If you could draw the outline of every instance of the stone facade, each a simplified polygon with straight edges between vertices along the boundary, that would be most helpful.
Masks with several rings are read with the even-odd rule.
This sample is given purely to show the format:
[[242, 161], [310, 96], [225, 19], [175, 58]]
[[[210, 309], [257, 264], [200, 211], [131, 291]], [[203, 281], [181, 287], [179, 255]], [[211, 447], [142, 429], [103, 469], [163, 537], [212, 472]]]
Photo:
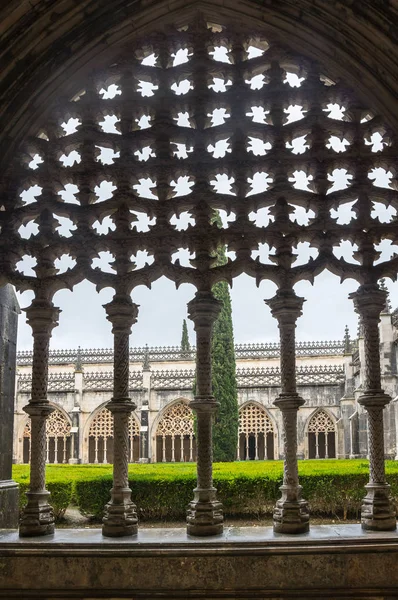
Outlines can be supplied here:
[[[364, 410], [357, 401], [363, 387], [363, 338], [352, 341], [347, 337], [340, 342], [297, 344], [297, 389], [305, 402], [298, 412], [298, 443], [297, 454], [299, 458], [333, 458], [366, 457], [368, 453], [367, 418]], [[131, 417], [129, 462], [195, 461], [196, 447], [191, 410], [187, 404], [193, 399], [195, 349], [182, 352], [178, 347], [130, 348], [130, 394], [137, 407]], [[113, 462], [113, 428], [111, 416], [105, 407], [110, 400], [113, 382], [111, 350], [81, 350], [50, 352], [48, 399], [55, 410], [47, 425], [47, 461], [77, 463]], [[273, 404], [280, 391], [279, 346], [275, 344], [236, 345], [238, 393], [240, 412], [239, 442], [237, 449], [237, 459], [277, 459], [283, 457], [281, 411]], [[18, 463], [28, 462], [30, 441], [28, 418], [22, 409], [30, 398], [32, 353], [19, 351], [15, 413], [14, 461]], [[398, 319], [395, 313], [388, 311], [382, 314], [380, 328], [380, 351], [384, 388], [394, 400], [398, 394], [396, 362], [397, 356]], [[385, 442], [385, 457], [395, 459], [397, 454], [398, 404], [393, 401], [384, 412]]]

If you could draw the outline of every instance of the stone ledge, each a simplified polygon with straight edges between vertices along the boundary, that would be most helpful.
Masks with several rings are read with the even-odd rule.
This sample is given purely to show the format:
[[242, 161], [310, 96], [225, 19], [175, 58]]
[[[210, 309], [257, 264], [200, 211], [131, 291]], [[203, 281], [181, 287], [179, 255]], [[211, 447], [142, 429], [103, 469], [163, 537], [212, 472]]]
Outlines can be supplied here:
[[43, 538], [19, 538], [16, 531], [0, 531], [0, 598], [46, 599], [71, 598], [82, 600], [99, 598], [156, 599], [181, 599], [200, 598], [208, 600], [219, 598], [227, 600], [257, 598], [291, 599], [298, 598], [346, 599], [350, 598], [380, 600], [387, 598], [398, 598], [398, 536], [395, 532], [377, 533], [363, 533], [359, 525], [338, 525], [334, 526], [314, 526], [309, 533], [298, 536], [274, 534], [271, 527], [227, 528], [224, 534], [206, 539], [190, 538], [183, 529], [141, 529], [136, 538], [122, 539], [103, 538], [99, 529], [58, 530], [54, 535]]

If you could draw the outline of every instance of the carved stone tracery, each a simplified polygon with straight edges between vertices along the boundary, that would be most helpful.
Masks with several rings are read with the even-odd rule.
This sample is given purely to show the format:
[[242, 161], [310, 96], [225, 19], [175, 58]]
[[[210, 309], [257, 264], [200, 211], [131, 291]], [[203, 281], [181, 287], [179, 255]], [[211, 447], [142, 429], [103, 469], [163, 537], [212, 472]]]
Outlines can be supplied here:
[[[256, 460], [263, 459], [272, 458], [269, 446], [269, 437], [271, 437], [272, 447], [272, 452], [274, 448], [273, 438], [274, 434], [274, 429], [270, 418], [265, 410], [261, 407], [250, 402], [239, 410], [238, 443], [237, 460], [245, 458], [247, 460], [252, 458]], [[250, 447], [251, 438], [254, 443], [254, 448]]]
[[[47, 309], [56, 290], [71, 288], [82, 280], [92, 281], [99, 290], [107, 286], [116, 290], [115, 299], [127, 298], [134, 287], [151, 284], [163, 275], [177, 284], [191, 283], [203, 294], [209, 294], [213, 284], [246, 273], [259, 282], [271, 279], [283, 294], [301, 280], [312, 280], [326, 268], [341, 278], [353, 278], [363, 286], [372, 285], [383, 276], [396, 277], [398, 262], [396, 255], [379, 263], [379, 244], [384, 240], [396, 241], [396, 223], [382, 223], [373, 213], [374, 202], [398, 208], [396, 179], [396, 139], [382, 119], [358, 100], [354, 92], [313, 60], [293, 52], [262, 32], [240, 26], [209, 24], [201, 13], [196, 19], [179, 30], [171, 28], [135, 40], [107, 65], [87, 76], [84, 88], [60, 100], [48, 114], [37, 133], [23, 144], [14, 164], [3, 173], [2, 208], [0, 212], [0, 283], [11, 282], [19, 289], [35, 291], [33, 307]], [[32, 417], [32, 478], [34, 484], [44, 490], [45, 419], [50, 411], [46, 400], [49, 332], [35, 332], [31, 402], [27, 411]], [[294, 470], [295, 416], [299, 403], [296, 391], [293, 329], [285, 326], [281, 330], [281, 372], [284, 406], [285, 439], [285, 476], [298, 484]], [[198, 426], [198, 465], [211, 464], [211, 413], [216, 408], [211, 396], [208, 335], [199, 335], [197, 346]], [[115, 434], [126, 452], [128, 420], [128, 344], [125, 333], [115, 328], [114, 384]], [[375, 366], [369, 361], [369, 391], [380, 400], [372, 409], [368, 394], [363, 405], [377, 412], [383, 402]], [[234, 220], [221, 229], [210, 222], [214, 209], [233, 213]], [[309, 244], [317, 254], [296, 265], [295, 250], [301, 242]], [[224, 245], [231, 254], [225, 264], [213, 267], [215, 249]], [[347, 226], [333, 212], [352, 202], [353, 217]], [[353, 259], [338, 258], [337, 248], [343, 240], [352, 243]], [[102, 252], [109, 252], [113, 258], [110, 271], [92, 262]], [[64, 272], [59, 271], [56, 261], [66, 254], [75, 264]], [[389, 187], [371, 183], [377, 169], [384, 170]], [[189, 267], [181, 264], [173, 255], [186, 248], [191, 255]], [[36, 260], [32, 274], [27, 274], [19, 262], [28, 256]], [[310, 212], [306, 224], [299, 224], [294, 213], [298, 206]], [[99, 233], [93, 224], [106, 218], [113, 224], [107, 233]], [[21, 226], [34, 222], [38, 229], [28, 238], [21, 236]], [[185, 211], [192, 220], [184, 230], [173, 223]], [[211, 489], [211, 469], [197, 466], [207, 488]], [[126, 483], [126, 460], [121, 460], [115, 478]], [[268, 208], [270, 217], [266, 225], [257, 222], [258, 212]], [[365, 345], [375, 346], [376, 338], [372, 326], [365, 336]], [[346, 182], [340, 189], [336, 184], [336, 169], [344, 170]], [[71, 227], [67, 236], [59, 232], [61, 218], [68, 219]], [[145, 265], [138, 267], [137, 254], [144, 249], [149, 257]], [[142, 218], [150, 223], [145, 231], [136, 223]], [[268, 246], [269, 250], [265, 260], [255, 255]], [[304, 173], [306, 185], [298, 185], [297, 173]], [[107, 198], [102, 197], [101, 185], [109, 190]], [[227, 145], [223, 154], [217, 145], [221, 142]], [[370, 443], [375, 445], [376, 425]]]
[[[156, 436], [161, 439], [161, 456], [156, 457], [158, 461], [164, 461], [171, 460], [171, 462], [188, 460], [193, 461], [195, 457], [194, 437], [194, 416], [190, 407], [184, 402], [178, 402], [166, 409], [160, 420], [156, 430]], [[169, 459], [166, 445], [169, 437], [170, 441], [170, 457]]]

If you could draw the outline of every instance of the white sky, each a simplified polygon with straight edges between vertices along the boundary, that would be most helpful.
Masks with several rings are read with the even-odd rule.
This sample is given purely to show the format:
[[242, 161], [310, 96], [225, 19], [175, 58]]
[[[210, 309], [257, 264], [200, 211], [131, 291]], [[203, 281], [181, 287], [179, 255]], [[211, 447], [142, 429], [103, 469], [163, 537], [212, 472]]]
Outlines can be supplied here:
[[[354, 280], [348, 280], [340, 284], [339, 279], [325, 271], [316, 279], [313, 287], [307, 282], [301, 282], [295, 286], [296, 293], [306, 298], [303, 316], [298, 320], [297, 337], [300, 341], [342, 339], [345, 325], [349, 326], [352, 337], [356, 337], [357, 317], [347, 296], [359, 286]], [[61, 308], [60, 325], [54, 331], [51, 345], [54, 349], [75, 348], [79, 345], [85, 348], [108, 347], [112, 345], [111, 325], [106, 319], [102, 305], [111, 300], [114, 291], [107, 289], [98, 294], [90, 282], [82, 282], [71, 291], [63, 290], [56, 294], [53, 303]], [[138, 321], [132, 330], [131, 346], [154, 345], [179, 345], [181, 337], [182, 321], [187, 316], [186, 305], [194, 296], [195, 288], [184, 283], [177, 292], [173, 283], [164, 278], [154, 283], [151, 290], [140, 286], [133, 291], [133, 300], [141, 306]], [[252, 278], [243, 274], [235, 280], [231, 291], [235, 339], [239, 343], [278, 341], [277, 325], [263, 299], [273, 297], [277, 287], [271, 282], [262, 282], [258, 289]], [[19, 326], [19, 349], [28, 349], [32, 347], [31, 331], [22, 314]], [[397, 214], [395, 209], [375, 203], [373, 216], [384, 222], [388, 222]], [[376, 168], [370, 177], [377, 186], [390, 187], [391, 173]], [[348, 223], [353, 215], [350, 203], [331, 213], [340, 223]], [[299, 244], [297, 264], [307, 262], [310, 255], [316, 256], [318, 252], [307, 244]], [[264, 155], [271, 146], [260, 139], [251, 138], [249, 149], [256, 155]], [[332, 174], [333, 191], [347, 187], [347, 174], [343, 169]], [[269, 178], [259, 172], [252, 181], [252, 194], [267, 189]], [[113, 182], [103, 182], [96, 190], [99, 203], [112, 196]], [[342, 242], [335, 254], [355, 263], [352, 254], [355, 249], [349, 242]], [[224, 156], [229, 149], [228, 140], [223, 140], [208, 148], [215, 158]], [[382, 253], [380, 261], [388, 260], [398, 248], [389, 241], [383, 241], [379, 249]], [[175, 182], [176, 196], [190, 193], [191, 182], [185, 176]], [[267, 208], [249, 216], [259, 226], [266, 226], [270, 219]], [[226, 176], [220, 176], [212, 183], [217, 191], [228, 193], [231, 184]], [[135, 191], [144, 197], [153, 197], [150, 180], [141, 180]], [[93, 265], [110, 271], [109, 262], [113, 260], [109, 253], [100, 253], [100, 258], [93, 261]], [[33, 274], [34, 259], [26, 256], [17, 266], [26, 274]], [[77, 203], [75, 186], [67, 185], [61, 195], [65, 201]], [[304, 225], [314, 214], [298, 207], [293, 218]], [[398, 284], [386, 281], [393, 307], [398, 306]], [[70, 220], [58, 217], [60, 224], [59, 233], [69, 236], [74, 228]], [[309, 181], [302, 171], [294, 174], [294, 187], [306, 189]], [[40, 197], [40, 188], [36, 186], [23, 193], [24, 202], [29, 203]], [[224, 109], [217, 109], [212, 115], [212, 126], [220, 125], [228, 115]], [[289, 122], [303, 118], [302, 110], [297, 106], [286, 109]], [[330, 137], [330, 145], [337, 152], [343, 152], [349, 141]], [[296, 138], [291, 145], [292, 152], [298, 154], [305, 152], [305, 138]], [[37, 226], [32, 222], [20, 228], [21, 236], [28, 238], [37, 232]], [[116, 117], [109, 116], [100, 124], [104, 131], [115, 132]], [[109, 217], [94, 225], [99, 233], [104, 233], [114, 226]], [[171, 221], [179, 229], [187, 228], [189, 215], [184, 213]], [[136, 228], [144, 232], [151, 223], [146, 216], [137, 214]], [[113, 162], [113, 151], [102, 148], [98, 159], [106, 163]], [[65, 255], [55, 265], [63, 272], [75, 262]], [[66, 167], [81, 159], [75, 151], [61, 158]], [[189, 81], [172, 86], [177, 95], [185, 94], [190, 88]], [[18, 295], [21, 307], [28, 306], [33, 295], [30, 291]], [[329, 105], [329, 116], [342, 119], [342, 109], [336, 105]], [[257, 107], [252, 110], [253, 121], [264, 122], [265, 112]], [[375, 152], [382, 148], [381, 136], [375, 133], [370, 141]], [[172, 258], [179, 259], [182, 264], [189, 265], [189, 252], [182, 250]], [[136, 257], [137, 267], [153, 260], [141, 251]], [[213, 89], [221, 94], [229, 83], [215, 79]], [[285, 84], [293, 86], [300, 86], [300, 78], [290, 73]], [[154, 86], [142, 81], [142, 95], [153, 95]], [[176, 149], [177, 154], [182, 160], [190, 149], [180, 143]], [[259, 255], [262, 262], [268, 262], [268, 248], [261, 248], [253, 257]], [[261, 88], [264, 84], [261, 74], [251, 81], [251, 88]], [[72, 118], [65, 127], [66, 133], [73, 133], [78, 122]], [[139, 153], [140, 160], [148, 160], [152, 151], [148, 146]], [[104, 93], [104, 98], [115, 96], [117, 86], [111, 86]], [[222, 210], [221, 214], [224, 226], [235, 218], [233, 214], [228, 217]], [[225, 54], [221, 48], [214, 57], [224, 62]], [[188, 321], [191, 343], [195, 340], [192, 324]], [[142, 129], [148, 126], [148, 120], [144, 117], [139, 124]], [[184, 61], [187, 55], [181, 52], [175, 63]], [[186, 117], [180, 114], [179, 123], [188, 126]], [[30, 164], [35, 169], [40, 162], [38, 158]]]

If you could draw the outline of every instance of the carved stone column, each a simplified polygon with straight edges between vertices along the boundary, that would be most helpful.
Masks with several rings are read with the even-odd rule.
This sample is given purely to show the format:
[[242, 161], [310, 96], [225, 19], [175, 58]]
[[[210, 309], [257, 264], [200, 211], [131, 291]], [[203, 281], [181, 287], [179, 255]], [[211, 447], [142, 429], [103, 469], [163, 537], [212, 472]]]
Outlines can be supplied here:
[[282, 497], [277, 501], [274, 511], [274, 531], [282, 533], [302, 533], [309, 530], [309, 514], [307, 502], [301, 498], [301, 488], [298, 477], [297, 450], [297, 414], [299, 407], [303, 405], [305, 401], [298, 395], [296, 388], [295, 328], [297, 319], [302, 313], [303, 298], [297, 297], [293, 290], [284, 292], [278, 291], [275, 297], [265, 302], [270, 306], [272, 314], [278, 321], [280, 332], [281, 374], [281, 392], [278, 399], [273, 402], [282, 411], [283, 429], [284, 459], [284, 468], [283, 483], [281, 487]]
[[105, 508], [102, 532], [104, 536], [118, 537], [136, 534], [138, 521], [135, 504], [131, 501], [131, 490], [128, 483], [129, 444], [129, 416], [136, 407], [129, 397], [129, 337], [132, 325], [136, 322], [138, 313], [138, 306], [133, 303], [129, 295], [116, 295], [111, 302], [106, 305], [107, 318], [113, 325], [112, 331], [114, 335], [114, 382], [113, 397], [106, 407], [113, 413], [114, 424], [113, 486], [111, 490], [111, 499]]
[[47, 398], [49, 344], [53, 328], [57, 325], [60, 311], [50, 300], [35, 299], [26, 311], [28, 324], [32, 327], [33, 337], [32, 390], [30, 403], [24, 409], [31, 419], [31, 447], [30, 470], [30, 485], [27, 494], [27, 504], [23, 512], [19, 530], [20, 536], [33, 536], [50, 534], [54, 532], [54, 519], [53, 510], [49, 503], [50, 494], [45, 487], [46, 441], [46, 420], [53, 410]]
[[12, 285], [6, 285], [0, 288], [0, 416], [0, 528], [17, 528], [19, 519], [19, 494], [18, 485], [12, 478], [13, 436], [15, 388], [17, 330], [20, 308]]
[[197, 347], [196, 366], [196, 392], [194, 400], [190, 402], [190, 406], [196, 412], [197, 418], [197, 486], [194, 491], [194, 499], [189, 505], [187, 515], [187, 531], [189, 535], [204, 536], [219, 534], [223, 531], [223, 516], [222, 505], [216, 498], [216, 490], [213, 486], [212, 473], [212, 428], [213, 416], [219, 405], [212, 394], [211, 351], [211, 339], [213, 325], [220, 311], [220, 302], [216, 300], [211, 292], [197, 292], [195, 298], [188, 303], [189, 318], [193, 320], [195, 326]]
[[384, 459], [384, 444], [383, 409], [390, 401], [390, 397], [381, 389], [380, 349], [379, 351], [379, 327], [380, 314], [386, 305], [386, 292], [380, 289], [377, 284], [367, 284], [359, 287], [357, 291], [348, 296], [354, 301], [355, 311], [360, 315], [363, 327], [365, 368], [364, 381], [364, 393], [358, 398], [358, 402], [365, 408], [368, 414], [368, 426], [370, 481], [365, 487], [367, 492], [361, 507], [361, 521], [363, 529], [381, 531], [392, 530], [396, 529], [396, 518], [395, 511], [389, 499], [390, 486], [386, 483]]

